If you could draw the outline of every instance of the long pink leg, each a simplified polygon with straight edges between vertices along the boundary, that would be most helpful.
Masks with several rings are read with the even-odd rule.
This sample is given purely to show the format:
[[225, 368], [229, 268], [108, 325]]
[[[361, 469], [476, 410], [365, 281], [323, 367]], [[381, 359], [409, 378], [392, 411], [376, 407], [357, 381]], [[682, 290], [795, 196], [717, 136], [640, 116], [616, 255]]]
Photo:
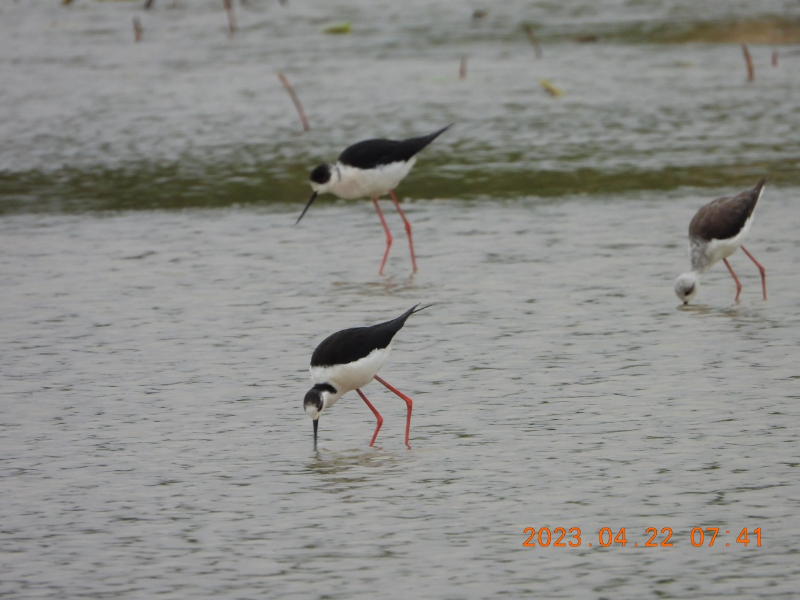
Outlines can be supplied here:
[[725, 264], [733, 278], [736, 284], [737, 290], [735, 300], [737, 303], [742, 287], [740, 282], [726, 258], [722, 258]]
[[761, 273], [763, 294], [763, 299], [765, 300], [767, 299], [766, 290], [765, 273], [765, 269], [752, 255], [744, 246], [740, 246], [745, 253], [756, 265]]
[[413, 402], [410, 398], [393, 387], [377, 375], [373, 377], [379, 382], [406, 402], [408, 408], [405, 441], [406, 446], [410, 448], [409, 442], [410, 426], [412, 407]]
[[383, 271], [393, 239], [387, 224], [378, 203], [377, 198], [371, 198], [385, 231], [386, 237], [386, 247], [380, 267], [379, 271], [379, 275], [381, 275]]
[[377, 421], [377, 425], [370, 443], [369, 446], [373, 446], [375, 440], [381, 427], [383, 422], [383, 418], [369, 401], [360, 389], [356, 389], [357, 392], [372, 411], [376, 417]]
[[405, 224], [405, 230], [406, 230], [410, 248], [413, 272], [417, 272], [417, 268], [413, 243], [411, 226], [400, 206], [400, 205], [393, 190], [389, 190], [389, 194], [396, 207], [396, 208]]

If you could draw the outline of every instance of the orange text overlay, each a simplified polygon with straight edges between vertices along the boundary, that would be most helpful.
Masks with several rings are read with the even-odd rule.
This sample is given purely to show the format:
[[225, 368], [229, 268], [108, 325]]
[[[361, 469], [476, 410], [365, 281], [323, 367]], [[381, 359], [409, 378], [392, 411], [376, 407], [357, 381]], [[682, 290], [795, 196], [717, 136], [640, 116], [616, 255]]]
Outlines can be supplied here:
[[576, 527], [569, 528], [559, 527], [552, 529], [545, 527], [537, 528], [527, 527], [522, 531], [526, 538], [522, 543], [523, 547], [604, 547], [669, 547], [690, 545], [695, 547], [730, 546], [748, 547], [751, 543], [756, 547], [761, 547], [761, 528], [733, 530], [716, 527], [694, 527], [689, 535], [673, 536], [673, 530], [669, 527], [658, 528], [649, 526], [645, 531], [627, 532], [625, 526], [616, 530], [605, 526], [596, 533], [583, 534], [580, 528]]

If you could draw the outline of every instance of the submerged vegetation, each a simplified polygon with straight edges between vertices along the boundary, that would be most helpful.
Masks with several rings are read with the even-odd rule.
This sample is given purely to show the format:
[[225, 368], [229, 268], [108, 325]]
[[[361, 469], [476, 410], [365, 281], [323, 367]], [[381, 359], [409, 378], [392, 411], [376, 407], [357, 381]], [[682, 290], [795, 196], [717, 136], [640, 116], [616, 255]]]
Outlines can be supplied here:
[[551, 38], [565, 37], [574, 41], [585, 42], [608, 41], [634, 43], [679, 43], [750, 44], [783, 45], [800, 44], [800, 20], [783, 18], [775, 16], [744, 20], [686, 21], [653, 22], [645, 21], [622, 25], [616, 24], [598, 25], [591, 31], [582, 30], [566, 32], [562, 35], [556, 35]]
[[[185, 165], [139, 164], [124, 168], [85, 170], [64, 170], [57, 172], [0, 173], [0, 214], [19, 212], [77, 212], [97, 210], [215, 208], [234, 205], [262, 204], [266, 201], [303, 201], [308, 197], [307, 170], [305, 163], [289, 169], [268, 170], [263, 168], [242, 173], [241, 165], [229, 164], [191, 168]], [[785, 186], [800, 186], [800, 160], [780, 160], [709, 166], [670, 166], [653, 169], [602, 170], [594, 168], [582, 168], [566, 171], [525, 168], [528, 163], [516, 165], [510, 159], [506, 168], [462, 164], [455, 165], [449, 156], [428, 156], [415, 167], [414, 174], [405, 180], [399, 194], [401, 198], [513, 198], [523, 196], [547, 199], [584, 194], [602, 195], [632, 193], [641, 190], [661, 190], [665, 192], [682, 187], [744, 187], [765, 173], [770, 173], [772, 183]], [[202, 179], [197, 178], [202, 168]]]
[[694, 23], [678, 29], [655, 32], [654, 40], [659, 41], [677, 43], [740, 43], [778, 45], [800, 43], [800, 21], [790, 21], [778, 18], [772, 18], [737, 22], [716, 22]]

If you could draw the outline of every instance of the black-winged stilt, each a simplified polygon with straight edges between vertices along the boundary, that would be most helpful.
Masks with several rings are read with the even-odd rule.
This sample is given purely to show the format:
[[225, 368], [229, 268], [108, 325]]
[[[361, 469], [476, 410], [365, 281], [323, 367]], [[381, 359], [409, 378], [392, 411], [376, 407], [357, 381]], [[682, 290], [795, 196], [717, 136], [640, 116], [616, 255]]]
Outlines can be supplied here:
[[447, 126], [429, 135], [402, 140], [372, 139], [359, 142], [345, 149], [340, 155], [336, 163], [319, 165], [311, 172], [310, 181], [313, 193], [295, 224], [299, 222], [319, 194], [330, 193], [345, 199], [353, 199], [368, 197], [372, 200], [386, 234], [386, 247], [378, 274], [382, 274], [393, 239], [377, 200], [378, 197], [388, 193], [404, 223], [409, 242], [413, 271], [417, 272], [411, 226], [399, 204], [394, 189], [410, 171], [416, 161], [416, 155], [452, 125]]
[[366, 385], [374, 378], [406, 402], [408, 408], [405, 440], [406, 446], [410, 448], [409, 440], [412, 400], [379, 377], [377, 373], [388, 358], [394, 336], [402, 328], [409, 316], [428, 307], [418, 308], [418, 304], [395, 319], [371, 326], [346, 329], [332, 334], [318, 345], [311, 358], [310, 371], [311, 378], [315, 385], [306, 393], [304, 400], [304, 410], [313, 419], [314, 447], [316, 451], [319, 416], [323, 410], [332, 406], [347, 392], [354, 390], [358, 393], [377, 418], [377, 425], [369, 445], [373, 445], [384, 420], [360, 389]]
[[689, 247], [692, 270], [679, 276], [675, 283], [675, 293], [686, 305], [695, 294], [702, 275], [715, 263], [722, 259], [736, 283], [737, 290], [735, 300], [738, 301], [742, 286], [726, 258], [732, 254], [740, 247], [759, 269], [762, 281], [763, 297], [766, 301], [765, 269], [742, 244], [752, 224], [755, 209], [767, 179], [763, 177], [754, 188], [743, 192], [732, 198], [719, 198], [701, 207], [695, 215], [689, 226]]

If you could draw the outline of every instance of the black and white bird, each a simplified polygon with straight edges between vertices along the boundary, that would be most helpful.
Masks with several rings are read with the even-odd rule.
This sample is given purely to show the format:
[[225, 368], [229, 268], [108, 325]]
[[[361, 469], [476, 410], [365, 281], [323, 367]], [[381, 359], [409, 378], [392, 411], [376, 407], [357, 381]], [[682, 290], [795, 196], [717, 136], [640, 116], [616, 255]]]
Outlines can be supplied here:
[[399, 204], [394, 189], [408, 174], [415, 163], [417, 154], [452, 125], [450, 125], [428, 135], [403, 140], [373, 139], [362, 141], [348, 147], [340, 155], [336, 163], [319, 165], [310, 173], [310, 182], [313, 192], [296, 223], [300, 221], [319, 194], [330, 193], [344, 199], [353, 199], [368, 197], [372, 200], [386, 234], [386, 247], [378, 274], [382, 274], [393, 239], [377, 200], [381, 196], [388, 193], [404, 223], [409, 242], [413, 271], [417, 272], [411, 226]]
[[702, 275], [715, 263], [722, 259], [736, 283], [737, 290], [735, 300], [738, 301], [742, 286], [727, 259], [732, 254], [740, 247], [759, 269], [762, 281], [763, 297], [766, 301], [765, 269], [742, 244], [752, 224], [755, 209], [763, 191], [766, 178], [762, 178], [754, 188], [743, 192], [732, 198], [719, 198], [700, 208], [689, 225], [689, 248], [692, 270], [679, 276], [675, 283], [675, 293], [686, 305], [696, 293]]
[[358, 393], [377, 418], [377, 425], [369, 445], [373, 445], [383, 422], [381, 416], [360, 389], [375, 379], [406, 402], [408, 408], [405, 440], [406, 446], [410, 448], [409, 441], [412, 400], [376, 375], [389, 356], [394, 336], [404, 325], [409, 316], [424, 309], [417, 304], [395, 319], [371, 326], [346, 329], [332, 334], [318, 345], [311, 358], [310, 375], [314, 385], [306, 394], [303, 403], [305, 412], [313, 419], [314, 447], [316, 451], [319, 417], [324, 410], [331, 407], [347, 392], [354, 390]]

